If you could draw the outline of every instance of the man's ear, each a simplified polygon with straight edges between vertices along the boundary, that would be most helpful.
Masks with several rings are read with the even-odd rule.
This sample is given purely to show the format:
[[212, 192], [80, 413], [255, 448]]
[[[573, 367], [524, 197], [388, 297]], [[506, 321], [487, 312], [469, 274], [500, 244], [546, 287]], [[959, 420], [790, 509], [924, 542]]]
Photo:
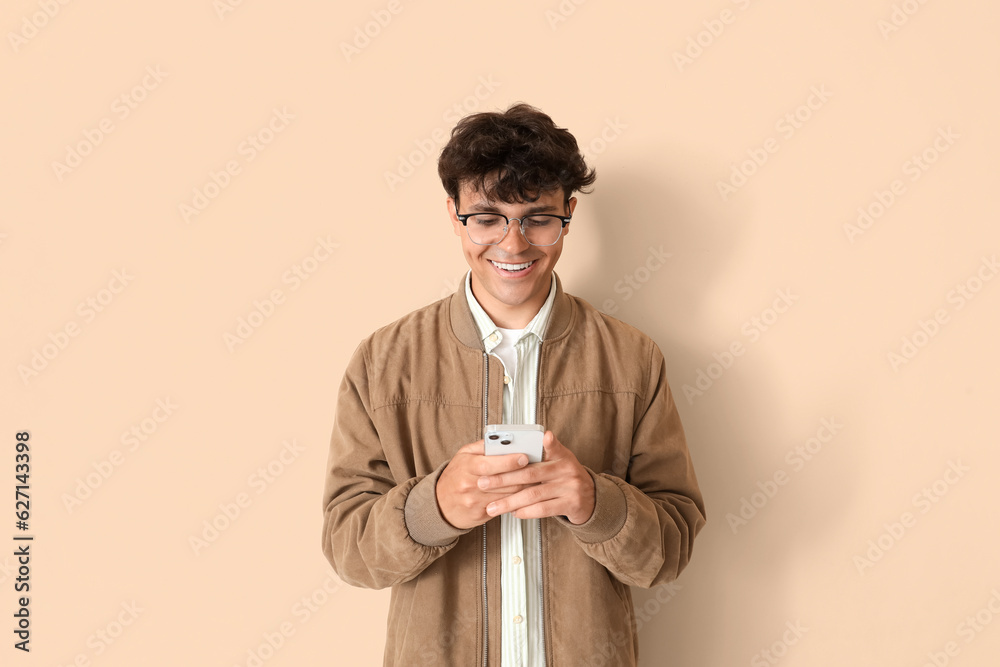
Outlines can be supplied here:
[[461, 236], [463, 232], [462, 228], [463, 226], [457, 217], [457, 210], [455, 200], [449, 196], [446, 200], [446, 206], [449, 217], [453, 225], [453, 230], [456, 236]]
[[[577, 203], [577, 199], [575, 197], [571, 197], [568, 201], [569, 215], [572, 216], [575, 209]], [[572, 223], [570, 222], [565, 225], [562, 231], [562, 236], [568, 235]]]

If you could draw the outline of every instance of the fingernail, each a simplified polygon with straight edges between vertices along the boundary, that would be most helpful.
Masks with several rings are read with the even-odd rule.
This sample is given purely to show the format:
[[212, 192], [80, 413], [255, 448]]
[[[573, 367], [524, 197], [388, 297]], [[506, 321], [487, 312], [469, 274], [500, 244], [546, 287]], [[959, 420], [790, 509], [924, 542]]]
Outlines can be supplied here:
[[497, 509], [495, 504], [491, 503], [491, 504], [487, 506], [487, 513], [491, 515], [491, 516], [495, 514], [496, 510]]
[[528, 458], [524, 456], [520, 456], [518, 460], [518, 465], [523, 467], [524, 466], [528, 463]]
[[486, 478], [482, 477], [478, 479], [478, 487], [482, 489], [483, 489], [487, 488], [488, 484], [488, 480]]

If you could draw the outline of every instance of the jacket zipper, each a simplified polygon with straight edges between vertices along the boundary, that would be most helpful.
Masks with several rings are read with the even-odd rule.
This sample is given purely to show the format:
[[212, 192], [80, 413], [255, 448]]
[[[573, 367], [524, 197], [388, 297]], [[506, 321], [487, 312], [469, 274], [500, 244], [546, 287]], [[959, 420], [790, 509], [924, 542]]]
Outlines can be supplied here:
[[[547, 664], [547, 659], [545, 649], [545, 628], [544, 605], [544, 593], [542, 540], [541, 525], [542, 519], [538, 519], [537, 526], [538, 577], [539, 585], [539, 613], [541, 621], [541, 639], [540, 637], [542, 662]], [[540, 341], [538, 352], [538, 366], [536, 376], [536, 394], [535, 417], [536, 424], [538, 419], [538, 412], [540, 403], [541, 365], [542, 347], [545, 341]]]
[[[539, 519], [536, 530], [538, 558], [539, 598], [539, 612], [541, 620], [541, 651], [544, 661], [547, 665], [547, 657], [545, 651], [544, 591], [543, 570], [542, 563], [543, 559], [542, 548], [541, 519]], [[487, 667], [488, 651], [488, 617], [487, 594], [487, 572], [486, 568], [487, 556], [486, 526], [484, 522], [483, 526], [482, 593], [484, 616], [484, 630], [483, 667]], [[484, 367], [483, 412], [483, 433], [485, 434], [488, 418], [488, 393], [489, 377], [488, 362], [489, 354], [483, 351]], [[537, 421], [540, 398], [537, 385], [536, 386], [536, 397], [535, 416]], [[540, 343], [538, 361], [539, 367], [538, 384], [540, 384], [541, 341]]]
[[548, 663], [545, 654], [545, 630], [544, 607], [544, 583], [542, 579], [543, 570], [542, 565], [542, 550], [541, 519], [539, 519], [537, 525], [537, 538], [539, 590], [539, 613], [541, 621], [541, 634], [540, 638], [543, 663]]
[[[482, 523], [482, 544], [483, 548], [482, 571], [482, 593], [484, 616], [483, 660], [482, 666], [487, 667], [488, 645], [488, 615], [487, 592], [487, 536], [486, 523]], [[488, 368], [489, 364], [488, 359], [488, 353], [483, 351], [484, 369], [483, 408], [483, 426], [482, 431], [485, 438], [485, 430], [487, 425], [488, 415], [488, 393], [489, 375]]]

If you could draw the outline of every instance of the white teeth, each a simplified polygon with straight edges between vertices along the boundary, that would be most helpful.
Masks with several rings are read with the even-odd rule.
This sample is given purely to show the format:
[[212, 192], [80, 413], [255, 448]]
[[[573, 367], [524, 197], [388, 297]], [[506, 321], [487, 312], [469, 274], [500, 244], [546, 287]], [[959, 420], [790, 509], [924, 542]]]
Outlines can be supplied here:
[[496, 266], [502, 269], [510, 271], [514, 271], [526, 268], [532, 264], [534, 260], [520, 264], [504, 264], [489, 260]]

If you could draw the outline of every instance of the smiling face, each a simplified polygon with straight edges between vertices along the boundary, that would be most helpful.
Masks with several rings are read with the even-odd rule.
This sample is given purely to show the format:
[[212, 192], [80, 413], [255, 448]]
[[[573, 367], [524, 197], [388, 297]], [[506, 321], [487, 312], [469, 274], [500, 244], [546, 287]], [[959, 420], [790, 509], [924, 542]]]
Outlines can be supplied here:
[[[550, 246], [533, 246], [526, 241], [518, 223], [512, 223], [502, 241], [495, 245], [478, 245], [469, 238], [465, 227], [457, 217], [455, 200], [450, 197], [446, 201], [455, 234], [461, 238], [463, 251], [471, 270], [471, 285], [474, 296], [496, 325], [503, 328], [519, 329], [527, 325], [540, 309], [548, 295], [554, 268], [561, 254], [564, 237], [569, 233], [570, 224], [565, 225], [558, 241]], [[562, 188], [547, 192], [534, 202], [512, 203], [489, 200], [466, 183], [462, 183], [459, 192], [458, 213], [500, 213], [512, 219], [535, 213], [547, 213], [567, 216], [572, 214], [577, 200], [571, 197], [566, 204]], [[520, 271], [509, 271], [498, 267], [496, 263], [511, 265], [531, 264]]]

